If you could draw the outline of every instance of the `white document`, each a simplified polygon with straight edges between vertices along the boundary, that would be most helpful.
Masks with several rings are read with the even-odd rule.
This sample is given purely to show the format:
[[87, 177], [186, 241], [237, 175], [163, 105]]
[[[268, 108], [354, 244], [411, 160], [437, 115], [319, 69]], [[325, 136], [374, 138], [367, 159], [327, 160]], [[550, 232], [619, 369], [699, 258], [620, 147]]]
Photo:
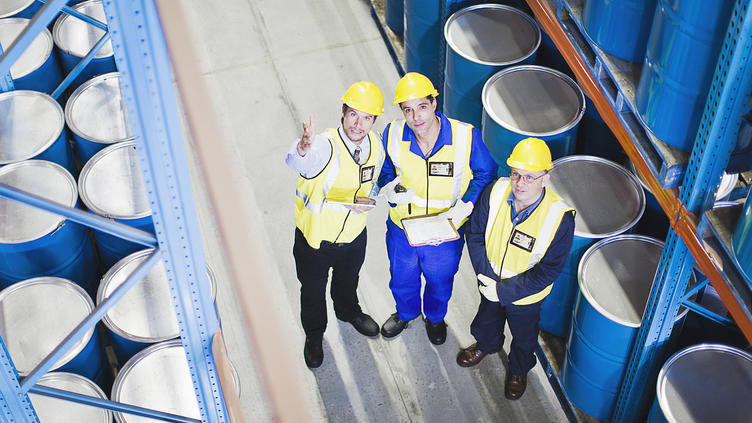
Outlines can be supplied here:
[[459, 239], [459, 234], [450, 220], [445, 217], [440, 217], [437, 213], [425, 216], [406, 218], [401, 221], [410, 245], [414, 246], [431, 245], [437, 245], [443, 242]]

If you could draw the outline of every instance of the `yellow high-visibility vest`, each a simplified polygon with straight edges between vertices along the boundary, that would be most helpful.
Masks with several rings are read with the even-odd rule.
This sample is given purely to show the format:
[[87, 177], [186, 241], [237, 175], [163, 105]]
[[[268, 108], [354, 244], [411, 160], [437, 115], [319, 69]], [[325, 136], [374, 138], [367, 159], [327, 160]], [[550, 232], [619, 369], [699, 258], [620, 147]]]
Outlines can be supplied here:
[[[497, 181], [492, 189], [489, 202], [489, 215], [485, 232], [486, 253], [493, 270], [500, 278], [503, 285], [504, 280], [524, 272], [536, 265], [545, 254], [555, 235], [565, 213], [574, 210], [559, 196], [550, 189], [546, 189], [540, 202], [534, 211], [523, 221], [514, 226], [510, 217], [511, 207], [507, 200], [511, 192], [511, 185], [508, 179], [502, 178]], [[554, 280], [547, 287], [536, 293], [513, 302], [516, 305], [527, 305], [541, 301], [550, 293]]]
[[[443, 212], [459, 201], [466, 192], [473, 175], [470, 165], [470, 157], [472, 146], [472, 132], [473, 126], [453, 119], [448, 119], [451, 125], [452, 144], [442, 146], [437, 152], [427, 159], [410, 151], [410, 141], [403, 141], [403, 132], [406, 124], [404, 120], [391, 122], [388, 134], [387, 151], [394, 165], [397, 176], [401, 178], [401, 185], [408, 189], [413, 189], [415, 193], [410, 207], [405, 204], [390, 208], [390, 218], [398, 227], [402, 228], [401, 219], [408, 217]], [[458, 229], [467, 219], [455, 225]]]
[[379, 175], [385, 156], [384, 150], [379, 137], [371, 131], [363, 142], [370, 142], [370, 152], [367, 160], [363, 165], [356, 163], [346, 146], [337, 129], [328, 129], [323, 135], [330, 141], [332, 154], [325, 168], [317, 175], [311, 178], [299, 176], [296, 191], [295, 218], [297, 227], [301, 230], [311, 248], [319, 248], [321, 241], [344, 243], [352, 242], [366, 226], [366, 213], [355, 214], [340, 203], [353, 203], [357, 197], [368, 197]]

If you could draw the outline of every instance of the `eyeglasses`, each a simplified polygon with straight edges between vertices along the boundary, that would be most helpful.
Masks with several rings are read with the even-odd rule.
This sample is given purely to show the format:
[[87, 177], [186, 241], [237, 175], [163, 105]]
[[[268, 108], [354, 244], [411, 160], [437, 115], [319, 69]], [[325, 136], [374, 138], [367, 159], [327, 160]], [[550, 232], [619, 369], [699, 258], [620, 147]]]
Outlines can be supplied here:
[[528, 184], [530, 184], [548, 174], [548, 171], [546, 171], [541, 175], [535, 177], [530, 174], [524, 175], [522, 175], [515, 171], [512, 171], [510, 175], [510, 179], [513, 181], [517, 181], [521, 180]]

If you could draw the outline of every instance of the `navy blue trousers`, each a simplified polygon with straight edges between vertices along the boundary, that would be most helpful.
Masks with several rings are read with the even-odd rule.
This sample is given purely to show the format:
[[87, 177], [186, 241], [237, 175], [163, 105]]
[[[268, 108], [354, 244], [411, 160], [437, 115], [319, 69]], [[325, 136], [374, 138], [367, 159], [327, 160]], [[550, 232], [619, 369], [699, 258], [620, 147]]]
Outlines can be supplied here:
[[332, 269], [332, 278], [330, 292], [336, 317], [344, 321], [350, 321], [362, 312], [356, 293], [359, 279], [359, 271], [364, 261], [367, 237], [365, 229], [353, 242], [335, 244], [323, 242], [319, 249], [311, 248], [301, 231], [296, 228], [293, 254], [295, 259], [297, 276], [301, 284], [301, 322], [307, 337], [321, 339], [327, 325], [326, 288], [329, 277], [329, 270]]
[[491, 302], [481, 295], [481, 301], [476, 315], [471, 325], [471, 333], [478, 342], [478, 350], [488, 353], [493, 353], [501, 350], [504, 342], [504, 324], [508, 323], [512, 336], [512, 340], [509, 354], [510, 374], [521, 376], [526, 375], [529, 370], [533, 368], [536, 362], [534, 354], [537, 345], [538, 331], [538, 324], [541, 306], [541, 302], [528, 305], [510, 305], [501, 306], [499, 302]]

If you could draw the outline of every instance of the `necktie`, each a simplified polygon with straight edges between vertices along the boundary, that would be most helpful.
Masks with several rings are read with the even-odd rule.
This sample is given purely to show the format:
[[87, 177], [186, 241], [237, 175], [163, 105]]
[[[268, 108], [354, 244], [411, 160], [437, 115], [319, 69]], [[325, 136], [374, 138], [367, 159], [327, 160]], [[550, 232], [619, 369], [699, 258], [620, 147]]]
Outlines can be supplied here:
[[361, 150], [360, 147], [356, 147], [353, 154], [353, 157], [356, 163], [360, 164], [360, 154]]

